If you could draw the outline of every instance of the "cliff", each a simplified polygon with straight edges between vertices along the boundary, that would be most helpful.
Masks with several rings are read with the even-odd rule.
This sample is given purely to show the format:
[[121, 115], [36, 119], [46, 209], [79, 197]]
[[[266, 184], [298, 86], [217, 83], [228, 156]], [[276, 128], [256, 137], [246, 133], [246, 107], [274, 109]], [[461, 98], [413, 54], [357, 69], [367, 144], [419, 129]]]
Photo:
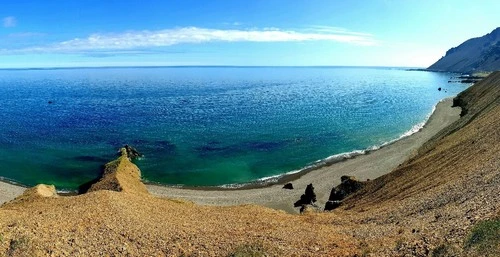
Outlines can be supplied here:
[[428, 70], [468, 73], [484, 71], [493, 71], [500, 70], [500, 27], [494, 30], [490, 33], [481, 37], [470, 39], [456, 47], [449, 49], [444, 56], [435, 63], [428, 67]]
[[[500, 96], [500, 72], [496, 72], [457, 96], [455, 103], [463, 109], [461, 118], [440, 132], [408, 160], [391, 173], [364, 183], [359, 191], [344, 199], [340, 207], [331, 212], [308, 212], [302, 215], [293, 215], [259, 206], [249, 205], [228, 207], [200, 206], [189, 202], [156, 197], [149, 194], [140, 180], [140, 172], [122, 149], [122, 156], [107, 165], [102, 178], [90, 187], [89, 192], [75, 196], [58, 196], [53, 186], [40, 185], [28, 190], [24, 194], [0, 207], [0, 256], [499, 256], [498, 227], [500, 223]], [[494, 238], [488, 242], [486, 234]]]

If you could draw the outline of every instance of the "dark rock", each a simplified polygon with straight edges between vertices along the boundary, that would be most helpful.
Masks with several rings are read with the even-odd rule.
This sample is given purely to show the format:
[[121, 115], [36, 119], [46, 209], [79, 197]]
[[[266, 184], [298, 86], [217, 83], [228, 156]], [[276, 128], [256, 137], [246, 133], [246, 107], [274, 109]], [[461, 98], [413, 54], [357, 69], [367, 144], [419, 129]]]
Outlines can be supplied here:
[[306, 187], [305, 192], [298, 201], [294, 203], [294, 206], [297, 207], [304, 205], [311, 204], [315, 202], [316, 202], [316, 195], [314, 192], [314, 188], [312, 184], [310, 184]]
[[52, 104], [54, 102], [52, 101], [48, 101], [48, 104]]
[[337, 208], [341, 205], [341, 201], [327, 201], [325, 205], [325, 206], [324, 210], [327, 211], [333, 210]]
[[284, 185], [283, 188], [284, 189], [294, 189], [292, 183], [288, 183]]
[[329, 201], [338, 201], [343, 200], [346, 196], [347, 195], [346, 192], [335, 187], [333, 188], [332, 189], [329, 197]]
[[126, 151], [127, 155], [129, 159], [134, 159], [144, 156], [140, 153], [134, 148], [128, 145], [125, 145], [124, 147]]
[[[349, 176], [342, 176], [341, 179], [341, 184], [336, 187], [332, 188], [329, 198], [329, 201], [335, 202], [336, 201], [340, 202], [350, 194], [351, 194], [361, 189], [364, 185], [362, 182], [358, 181], [355, 177]], [[325, 210], [327, 210], [327, 205], [329, 204], [328, 201], [326, 205], [325, 203]]]
[[460, 115], [461, 117], [466, 115], [468, 112], [468, 110], [466, 102], [459, 96], [458, 96], [454, 98], [453, 97], [453, 102], [452, 107], [461, 107], [461, 111]]
[[439, 86], [438, 91], [441, 91], [443, 89], [440, 87]]

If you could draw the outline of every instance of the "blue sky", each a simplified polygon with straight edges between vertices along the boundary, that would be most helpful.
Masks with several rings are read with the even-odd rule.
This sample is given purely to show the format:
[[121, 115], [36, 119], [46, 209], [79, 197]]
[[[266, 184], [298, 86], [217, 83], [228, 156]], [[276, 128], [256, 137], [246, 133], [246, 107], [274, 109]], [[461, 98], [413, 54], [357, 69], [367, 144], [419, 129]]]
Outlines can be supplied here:
[[448, 49], [461, 43], [467, 39], [487, 34], [500, 25], [500, 0], [461, 1], [429, 0], [320, 1], [316, 0], [293, 1], [261, 0], [241, 1], [234, 0], [214, 1], [175, 0], [153, 1], [112, 0], [106, 1], [83, 0], [79, 1], [56, 0], [46, 1], [2, 0], [0, 11], [0, 68], [100, 66], [220, 65], [284, 65], [299, 66], [322, 65], [426, 67], [441, 57]]

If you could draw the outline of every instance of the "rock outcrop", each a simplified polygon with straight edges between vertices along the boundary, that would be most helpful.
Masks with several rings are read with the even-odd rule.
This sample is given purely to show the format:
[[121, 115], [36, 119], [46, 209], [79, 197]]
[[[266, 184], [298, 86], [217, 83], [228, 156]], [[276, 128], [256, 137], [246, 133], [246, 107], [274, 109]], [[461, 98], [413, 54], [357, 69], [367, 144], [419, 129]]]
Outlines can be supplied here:
[[[137, 152], [134, 148], [127, 146], [120, 149], [121, 155], [115, 160], [105, 164], [102, 176], [100, 178], [87, 183], [80, 188], [80, 193], [84, 193], [102, 190], [108, 190], [120, 192], [125, 192], [139, 194], [149, 194], [148, 190], [141, 181], [141, 173], [138, 167], [130, 161], [129, 154], [130, 152], [135, 157]], [[6, 203], [6, 205], [14, 204], [25, 201], [33, 201], [41, 198], [58, 197], [55, 186], [51, 185], [40, 184], [36, 186], [28, 189], [21, 195], [10, 202]]]
[[350, 176], [341, 176], [341, 184], [337, 186], [332, 188], [329, 199], [325, 205], [325, 211], [333, 210], [341, 205], [341, 201], [349, 195], [359, 190], [363, 187], [363, 183], [359, 181], [354, 177]]
[[468, 73], [483, 71], [495, 71], [500, 69], [500, 27], [494, 30], [490, 33], [481, 37], [470, 39], [456, 47], [452, 48], [446, 52], [446, 55], [430, 66], [427, 70]]
[[[143, 154], [142, 154], [135, 149], [134, 147], [127, 145], [126, 145], [122, 148], [124, 148], [126, 152], [129, 159], [130, 160], [138, 158], [143, 157]], [[120, 150], [120, 155], [123, 155], [121, 148]]]
[[301, 195], [300, 199], [296, 202], [294, 203], [294, 207], [299, 207], [312, 204], [316, 202], [316, 195], [314, 191], [314, 188], [312, 184], [308, 184], [305, 190], [305, 193]]
[[141, 181], [141, 173], [138, 167], [130, 161], [131, 157], [129, 155], [131, 152], [132, 157], [136, 156], [137, 151], [129, 146], [126, 146], [120, 149], [121, 156], [117, 159], [106, 164], [101, 179], [90, 187], [89, 192], [101, 190], [109, 190], [121, 192], [126, 192], [148, 194], [148, 192], [145, 186]]

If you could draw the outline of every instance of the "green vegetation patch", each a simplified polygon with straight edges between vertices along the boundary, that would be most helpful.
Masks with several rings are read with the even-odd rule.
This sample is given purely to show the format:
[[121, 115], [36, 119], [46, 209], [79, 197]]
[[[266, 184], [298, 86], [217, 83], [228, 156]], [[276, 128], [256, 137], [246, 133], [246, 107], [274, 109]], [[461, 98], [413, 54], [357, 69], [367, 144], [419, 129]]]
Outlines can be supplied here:
[[27, 252], [27, 248], [29, 243], [29, 239], [27, 237], [23, 236], [19, 237], [21, 238], [17, 238], [10, 241], [9, 250], [8, 248], [7, 255], [9, 256], [11, 256], [16, 255], [17, 257], [16, 253], [23, 252]]
[[457, 251], [457, 247], [454, 246], [450, 244], [441, 244], [433, 250], [431, 256], [434, 257], [440, 257], [457, 256], [459, 251], [459, 248]]
[[266, 251], [264, 247], [260, 244], [245, 244], [234, 249], [234, 251], [227, 256], [230, 257], [257, 257], [266, 256]]
[[482, 256], [500, 256], [500, 216], [493, 219], [480, 222], [473, 227], [470, 234], [467, 238], [464, 247], [466, 251], [476, 252], [481, 253]]

